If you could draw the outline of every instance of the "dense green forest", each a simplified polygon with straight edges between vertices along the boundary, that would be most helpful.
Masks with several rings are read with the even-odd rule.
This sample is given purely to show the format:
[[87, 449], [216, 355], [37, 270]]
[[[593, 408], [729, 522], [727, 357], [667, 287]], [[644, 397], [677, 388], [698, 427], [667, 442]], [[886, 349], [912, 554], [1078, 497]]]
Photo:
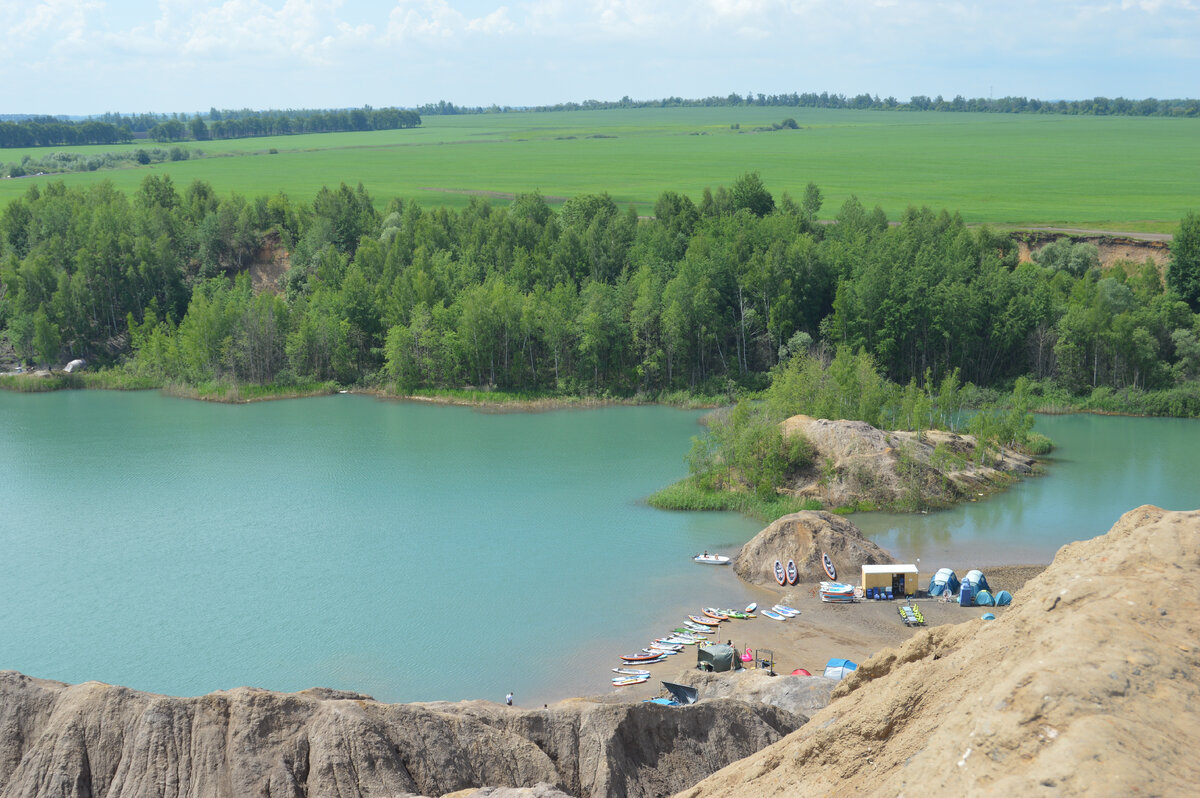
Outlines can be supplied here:
[[[967, 227], [953, 214], [910, 207], [892, 226], [883, 211], [848, 200], [832, 225], [817, 224], [821, 190], [811, 183], [802, 198], [774, 197], [752, 172], [698, 199], [664, 191], [649, 220], [620, 208], [605, 194], [572, 197], [556, 212], [537, 194], [520, 195], [506, 208], [477, 197], [461, 212], [394, 200], [380, 214], [363, 186], [322, 189], [315, 198], [217, 196], [203, 181], [179, 190], [167, 176], [148, 176], [131, 197], [103, 184], [86, 188], [34, 187], [0, 212], [0, 329], [17, 357], [48, 365], [79, 356], [158, 384], [221, 381], [276, 385], [315, 380], [399, 389], [479, 387], [550, 395], [653, 396], [675, 390], [724, 395], [766, 387], [771, 371], [800, 352], [828, 360], [837, 352], [865, 353], [883, 378], [899, 385], [939, 386], [948, 376], [978, 386], [1006, 389], [1024, 375], [1043, 393], [1104, 398], [1116, 394], [1155, 396], [1143, 411], [1200, 416], [1200, 222], [1191, 214], [1180, 228], [1166, 282], [1150, 262], [1100, 270], [1094, 246], [1062, 240], [1038, 252], [1036, 263], [1018, 263], [1016, 244], [1006, 235]], [[246, 271], [265, 245], [288, 253], [291, 264], [276, 291], [253, 292]]]

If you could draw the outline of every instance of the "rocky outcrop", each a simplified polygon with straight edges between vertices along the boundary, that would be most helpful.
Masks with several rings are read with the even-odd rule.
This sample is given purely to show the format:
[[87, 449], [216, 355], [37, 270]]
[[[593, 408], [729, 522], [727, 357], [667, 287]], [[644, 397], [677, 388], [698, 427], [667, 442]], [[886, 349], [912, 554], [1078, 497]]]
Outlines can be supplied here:
[[481, 794], [551, 796], [560, 791], [573, 796], [655, 796], [673, 793], [797, 729], [804, 717], [766, 705], [719, 699], [679, 708], [642, 704], [603, 704], [579, 699], [532, 712], [481, 702], [387, 705], [358, 694], [319, 689], [288, 695], [245, 687], [190, 699], [160, 696], [94, 682], [73, 686], [0, 672], [0, 797], [9, 798], [42, 796], [128, 798], [193, 795], [235, 798], [262, 796], [295, 798], [471, 794], [483, 788], [524, 788], [525, 792]]
[[1194, 752], [1200, 724], [1200, 511], [1170, 512], [1146, 506], [1125, 514], [1107, 535], [1063, 547], [1049, 567], [1015, 594], [1013, 605], [992, 622], [979, 620], [922, 631], [902, 646], [876, 654], [834, 692], [833, 702], [790, 737], [682, 792], [683, 796], [899, 795], [994, 795], [1049, 796], [1192, 794], [1200, 777], [1200, 761]]
[[697, 688], [702, 699], [731, 698], [741, 701], [768, 704], [802, 716], [804, 719], [828, 705], [832, 691], [840, 683], [822, 676], [769, 675], [767, 671], [759, 669], [746, 669], [734, 672], [720, 673], [709, 673], [693, 669], [679, 675], [676, 682]]
[[917, 432], [886, 432], [861, 421], [829, 420], [797, 415], [781, 423], [784, 436], [802, 434], [814, 448], [815, 465], [786, 488], [792, 495], [819, 499], [827, 507], [853, 506], [860, 503], [906, 510], [948, 505], [998, 485], [1008, 485], [1015, 476], [1033, 473], [1035, 459], [1007, 449], [989, 452], [984, 464], [975, 457], [976, 441], [972, 436], [936, 430]]
[[839, 578], [854, 582], [863, 564], [893, 563], [895, 559], [886, 551], [865, 537], [855, 525], [844, 517], [823, 511], [804, 511], [782, 517], [760, 532], [742, 548], [734, 562], [734, 570], [741, 579], [758, 585], [775, 586], [774, 562], [793, 560], [799, 570], [799, 582], [816, 582], [829, 579], [822, 566], [822, 553], [829, 554]]

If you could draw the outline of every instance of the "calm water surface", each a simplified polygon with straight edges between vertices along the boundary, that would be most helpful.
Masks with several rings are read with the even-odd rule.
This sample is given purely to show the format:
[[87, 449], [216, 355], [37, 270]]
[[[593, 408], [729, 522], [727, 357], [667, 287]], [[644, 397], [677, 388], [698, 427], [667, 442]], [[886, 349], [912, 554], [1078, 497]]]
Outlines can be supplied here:
[[664, 513], [643, 505], [643, 497], [682, 475], [690, 437], [699, 433], [698, 413], [655, 407], [507, 414], [344, 396], [232, 406], [171, 399], [152, 393], [65, 392], [27, 396], [0, 391], [0, 667], [71, 682], [93, 679], [171, 694], [195, 694], [247, 684], [288, 691], [319, 685], [359, 690], [390, 701], [502, 697], [510, 689], [528, 701], [601, 691], [621, 646], [636, 650], [674, 609], [744, 596], [731, 577], [689, 562], [702, 548], [732, 550], [755, 533], [759, 525], [735, 515]]
[[851, 519], [873, 540], [909, 561], [920, 557], [922, 571], [951, 566], [1049, 562], [1063, 544], [1104, 534], [1124, 512], [1146, 503], [1172, 510], [1200, 509], [1200, 420], [1081, 415], [1038, 416], [1035, 428], [1055, 441], [1056, 448], [1044, 461], [1045, 475], [1024, 480], [1004, 492], [927, 515], [855, 514]]
[[[662, 513], [644, 506], [643, 497], [679, 477], [700, 414], [656, 407], [504, 414], [346, 396], [232, 406], [169, 399], [153, 393], [64, 392], [32, 396], [0, 392], [0, 667], [71, 682], [93, 679], [188, 696], [246, 684], [286, 691], [318, 685], [359, 690], [386, 701], [500, 698], [511, 689], [525, 705], [604, 690], [614, 658], [701, 604], [745, 604], [748, 594], [729, 570], [695, 566], [688, 556], [702, 549], [732, 553], [761, 526], [733, 514]], [[1200, 507], [1200, 421], [1073, 416], [1040, 418], [1037, 426], [1060, 444], [1046, 473], [997, 496], [928, 516], [857, 515], [853, 520], [882, 545], [923, 566], [1048, 561], [1062, 543], [1101, 534], [1126, 510], [1147, 502], [1178, 510]]]

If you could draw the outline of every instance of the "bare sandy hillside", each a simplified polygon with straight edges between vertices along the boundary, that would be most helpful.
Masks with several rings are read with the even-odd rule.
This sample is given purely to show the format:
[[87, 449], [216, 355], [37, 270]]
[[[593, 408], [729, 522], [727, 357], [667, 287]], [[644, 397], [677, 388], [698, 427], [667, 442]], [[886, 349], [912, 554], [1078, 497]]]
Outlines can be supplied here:
[[816, 464], [787, 488], [795, 496], [819, 498], [827, 508], [865, 502], [884, 507], [912, 510], [927, 506], [943, 506], [1011, 482], [1015, 476], [1033, 473], [1036, 463], [1035, 459], [1006, 449], [988, 454], [984, 464], [974, 454], [977, 442], [972, 436], [934, 430], [917, 433], [883, 431], [861, 421], [817, 419], [799, 414], [782, 422], [783, 435], [803, 434], [814, 447]]
[[834, 565], [836, 575], [852, 583], [857, 582], [863, 564], [891, 563], [895, 561], [888, 552], [864, 536], [857, 526], [844, 517], [821, 511], [804, 511], [784, 516], [765, 528], [743, 546], [734, 562], [734, 569], [741, 579], [757, 585], [777, 586], [774, 569], [775, 561], [785, 564], [790, 560], [796, 564], [799, 583], [813, 583], [829, 579], [823, 568], [822, 555], [827, 554]]
[[1200, 759], [1195, 755], [1200, 723], [1200, 511], [1173, 513], [1146, 505], [1124, 515], [1107, 535], [1063, 547], [1049, 567], [1018, 591], [1011, 606], [993, 622], [979, 620], [922, 631], [900, 647], [879, 652], [834, 691], [832, 703], [785, 739], [683, 791], [682, 796], [876, 795], [880, 796], [973, 795], [1038, 796], [1131, 795], [1189, 795], [1200, 778]]

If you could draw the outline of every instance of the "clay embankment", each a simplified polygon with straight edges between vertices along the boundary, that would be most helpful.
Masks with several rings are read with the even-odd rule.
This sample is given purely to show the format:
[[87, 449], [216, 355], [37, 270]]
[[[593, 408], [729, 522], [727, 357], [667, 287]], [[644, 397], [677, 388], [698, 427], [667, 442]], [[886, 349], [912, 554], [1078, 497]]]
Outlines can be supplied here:
[[832, 703], [784, 740], [684, 791], [682, 796], [925, 795], [933, 791], [954, 795], [1191, 795], [1200, 773], [1193, 743], [1200, 735], [1200, 576], [1200, 511], [1170, 512], [1147, 506], [1125, 514], [1107, 535], [1063, 547], [1049, 567], [1017, 592], [1012, 606], [991, 623], [979, 620], [921, 631], [900, 647], [881, 651], [834, 691]]
[[803, 434], [814, 448], [815, 463], [786, 488], [794, 496], [818, 498], [828, 508], [866, 502], [878, 507], [913, 509], [924, 506], [944, 506], [1012, 482], [1015, 476], [1032, 474], [1037, 460], [1005, 448], [987, 454], [986, 463], [978, 462], [975, 437], [937, 430], [920, 433], [883, 431], [861, 421], [829, 420], [797, 415], [782, 422], [783, 435]]
[[714, 699], [681, 709], [643, 704], [612, 705], [580, 700], [566, 701], [547, 709], [527, 711], [484, 702], [386, 705], [357, 694], [319, 689], [289, 695], [244, 687], [191, 699], [160, 696], [93, 682], [73, 686], [0, 672], [0, 797], [39, 796], [134, 798], [183, 795], [292, 797], [440, 795], [487, 786], [555, 788], [573, 796], [655, 796], [673, 793], [783, 737], [804, 722], [804, 716], [761, 703]]

